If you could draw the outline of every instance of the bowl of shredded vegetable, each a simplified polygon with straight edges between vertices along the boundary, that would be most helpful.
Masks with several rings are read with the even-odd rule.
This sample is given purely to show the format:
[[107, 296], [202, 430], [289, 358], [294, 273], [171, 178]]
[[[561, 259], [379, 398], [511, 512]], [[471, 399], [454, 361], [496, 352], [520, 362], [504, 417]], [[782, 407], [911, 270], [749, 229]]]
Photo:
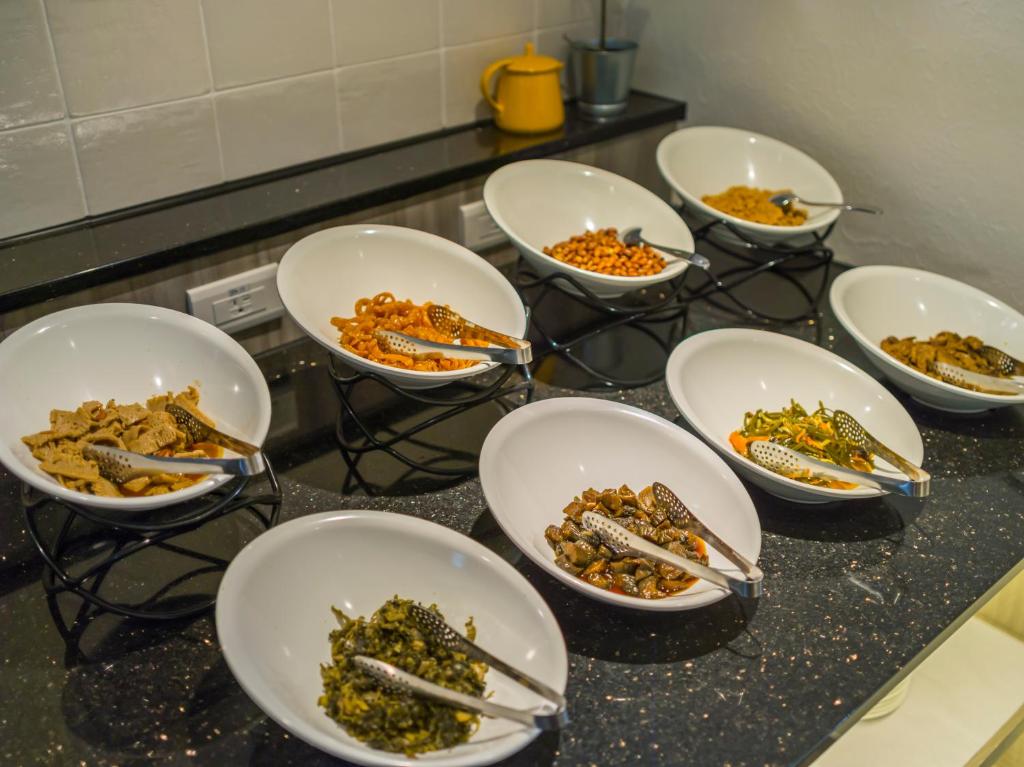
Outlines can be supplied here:
[[830, 291], [830, 304], [840, 323], [856, 341], [872, 364], [895, 384], [924, 405], [949, 412], [972, 413], [995, 408], [1024, 404], [1024, 394], [974, 390], [943, 380], [929, 368], [929, 361], [943, 361], [973, 373], [1000, 376], [977, 351], [983, 345], [993, 346], [1017, 358], [1024, 358], [1024, 315], [993, 296], [944, 275], [905, 267], [879, 265], [860, 267], [845, 272], [835, 279]]
[[[838, 184], [825, 168], [805, 153], [779, 140], [743, 129], [714, 126], [698, 126], [678, 130], [663, 138], [657, 149], [657, 164], [663, 178], [683, 201], [683, 216], [694, 230], [714, 221], [724, 221], [729, 226], [716, 226], [708, 234], [714, 241], [736, 245], [746, 238], [765, 245], [782, 242], [804, 244], [812, 242], [815, 236], [824, 235], [840, 214], [836, 208], [804, 208], [798, 205], [788, 213], [767, 200], [775, 192], [791, 191], [808, 200], [840, 203], [843, 198]], [[740, 232], [741, 237], [730, 231], [730, 227]]]
[[376, 330], [396, 331], [431, 342], [461, 343], [434, 326], [427, 313], [431, 304], [448, 306], [468, 321], [519, 339], [526, 334], [527, 320], [523, 303], [509, 281], [489, 262], [458, 244], [435, 235], [410, 228], [384, 225], [351, 225], [326, 229], [299, 240], [283, 255], [276, 282], [284, 307], [303, 331], [356, 371], [377, 374], [407, 388], [431, 388], [485, 372], [498, 364], [452, 358], [418, 359], [391, 352], [380, 346], [374, 334]]
[[666, 381], [675, 406], [692, 427], [728, 460], [739, 475], [778, 497], [801, 503], [818, 503], [869, 498], [883, 494], [882, 490], [796, 473], [784, 476], [759, 465], [749, 457], [749, 445], [756, 440], [770, 440], [816, 460], [854, 470], [900, 477], [899, 471], [879, 457], [866, 453], [837, 434], [831, 422], [835, 410], [846, 411], [877, 439], [919, 467], [924, 455], [923, 442], [915, 423], [897, 399], [875, 379], [836, 354], [807, 342], [777, 333], [750, 329], [721, 329], [699, 333], [683, 341], [671, 354], [666, 371]]
[[402, 767], [420, 763], [437, 767], [465, 767], [495, 763], [520, 750], [538, 736], [540, 730], [511, 720], [484, 717], [387, 687], [354, 664], [355, 655], [372, 658], [454, 691], [518, 709], [531, 710], [543, 708], [546, 700], [493, 667], [446, 647], [425, 633], [410, 608], [423, 608], [487, 652], [562, 694], [566, 690], [568, 661], [564, 639], [551, 609], [520, 572], [482, 544], [439, 524], [404, 514], [357, 509], [313, 514], [286, 522], [259, 536], [236, 556], [223, 576], [217, 596], [216, 631], [227, 665], [248, 696], [271, 718], [299, 739], [350, 764]]

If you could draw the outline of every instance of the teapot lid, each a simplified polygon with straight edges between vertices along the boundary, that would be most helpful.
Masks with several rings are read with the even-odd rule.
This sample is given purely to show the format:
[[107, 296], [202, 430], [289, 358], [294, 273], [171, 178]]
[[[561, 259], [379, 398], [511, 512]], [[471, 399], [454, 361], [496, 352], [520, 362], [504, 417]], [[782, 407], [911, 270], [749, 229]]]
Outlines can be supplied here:
[[549, 56], [535, 54], [535, 48], [532, 42], [526, 42], [523, 55], [512, 57], [505, 70], [515, 73], [531, 73], [536, 74], [557, 71], [563, 67], [562, 61]]

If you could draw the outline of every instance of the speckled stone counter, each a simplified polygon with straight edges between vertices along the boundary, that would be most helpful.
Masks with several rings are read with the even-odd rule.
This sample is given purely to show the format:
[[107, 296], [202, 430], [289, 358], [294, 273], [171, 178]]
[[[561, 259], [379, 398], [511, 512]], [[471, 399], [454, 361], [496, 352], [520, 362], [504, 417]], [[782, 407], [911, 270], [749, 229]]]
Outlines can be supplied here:
[[[559, 619], [570, 653], [569, 700], [574, 722], [561, 733], [543, 735], [507, 765], [745, 765], [809, 763], [1018, 569], [1024, 556], [1024, 478], [1017, 453], [1024, 437], [1024, 415], [1019, 408], [960, 418], [929, 411], [897, 393], [922, 430], [934, 491], [929, 499], [892, 498], [816, 507], [790, 506], [750, 487], [764, 530], [760, 564], [766, 575], [764, 598], [749, 603], [732, 597], [702, 610], [671, 615], [621, 611], [564, 588], [523, 557], [495, 526], [476, 480], [440, 481], [402, 471], [389, 459], [368, 458], [360, 467], [365, 483], [355, 482], [333, 445], [335, 408], [319, 350], [303, 343], [260, 360], [271, 379], [276, 414], [271, 443], [285, 494], [282, 520], [334, 508], [368, 508], [414, 515], [443, 523], [482, 542], [513, 563], [546, 599]], [[322, 765], [339, 763], [298, 741], [266, 718], [236, 685], [219, 652], [212, 617], [151, 625], [104, 615], [76, 623], [78, 600], [66, 596], [48, 601], [40, 582], [41, 562], [26, 545], [15, 483], [5, 474], [0, 479], [0, 765], [142, 765]], [[776, 328], [829, 347], [868, 371], [870, 366], [827, 311], [813, 320]], [[664, 384], [588, 395], [620, 399], [679, 422]], [[537, 383], [537, 397], [581, 396], [555, 364]], [[255, 533], [244, 519], [230, 519], [217, 531], [199, 531], [227, 549]], [[735, 318], [705, 304], [692, 308], [687, 333], [737, 322]], [[501, 413], [486, 411], [458, 428], [459, 439], [477, 440]]]

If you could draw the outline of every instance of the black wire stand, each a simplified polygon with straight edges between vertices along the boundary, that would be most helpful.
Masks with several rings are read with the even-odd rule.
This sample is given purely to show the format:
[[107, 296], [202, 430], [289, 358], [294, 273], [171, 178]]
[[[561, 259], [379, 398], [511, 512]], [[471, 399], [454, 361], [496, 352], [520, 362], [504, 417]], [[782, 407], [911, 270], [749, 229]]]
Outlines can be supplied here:
[[[513, 282], [522, 299], [531, 309], [533, 329], [541, 342], [535, 345], [534, 362], [555, 353], [591, 377], [600, 386], [611, 388], [632, 388], [653, 384], [663, 377], [663, 364], [653, 375], [637, 378], [624, 378], [605, 370], [599, 370], [584, 360], [578, 350], [600, 336], [627, 327], [640, 332], [655, 342], [666, 358], [685, 334], [689, 307], [702, 300], [718, 309], [755, 324], [794, 323], [817, 316], [820, 303], [827, 287], [833, 252], [824, 242], [832, 230], [832, 226], [808, 243], [794, 244], [782, 242], [769, 245], [753, 239], [727, 221], [712, 221], [693, 232], [695, 243], [705, 242], [740, 263], [716, 274], [691, 267], [676, 279], [617, 298], [600, 297], [567, 272], [553, 272], [541, 278], [521, 256], [517, 263]], [[789, 283], [806, 301], [799, 312], [784, 316], [775, 315], [757, 308], [736, 293], [738, 288], [765, 274], [771, 274]], [[567, 299], [591, 310], [601, 318], [585, 329], [565, 338], [556, 338], [538, 318], [546, 301]], [[708, 239], [721, 226], [741, 240], [742, 248], [729, 248]], [[816, 270], [821, 272], [817, 288], [809, 289], [798, 277]]]
[[[215, 603], [215, 596], [204, 596], [181, 603], [168, 597], [174, 589], [198, 577], [225, 570], [230, 560], [194, 549], [174, 540], [226, 516], [236, 513], [249, 514], [265, 529], [273, 527], [279, 519], [282, 498], [279, 481], [267, 460], [263, 477], [269, 487], [264, 491], [252, 490], [253, 478], [243, 477], [232, 480], [198, 499], [143, 513], [103, 511], [42, 494], [24, 484], [21, 493], [27, 530], [45, 563], [42, 581], [51, 602], [61, 593], [73, 593], [93, 608], [130, 618], [168, 621], [192, 616], [208, 610]], [[105, 582], [116, 568], [140, 553], [154, 551], [195, 564], [192, 569], [166, 583], [153, 585], [156, 591], [144, 600], [136, 602], [107, 598], [100, 593]], [[57, 518], [56, 533], [48, 535], [42, 528], [43, 516], [63, 513], [63, 519]]]
[[[408, 447], [422, 446], [418, 436], [431, 427], [491, 402], [497, 403], [507, 412], [532, 400], [534, 389], [533, 379], [528, 366], [505, 366], [497, 373], [484, 374], [484, 382], [463, 379], [434, 389], [418, 390], [405, 388], [378, 374], [370, 372], [345, 373], [332, 355], [328, 371], [342, 407], [336, 423], [335, 437], [343, 457], [351, 472], [359, 478], [359, 462], [367, 454], [374, 451], [382, 451], [414, 470], [443, 477], [459, 478], [474, 475], [477, 471], [478, 452], [465, 452], [458, 454], [451, 450], [441, 460], [456, 458], [461, 462], [455, 466], [441, 466], [435, 461], [422, 461], [410, 456]], [[357, 388], [364, 387], [374, 383], [405, 403], [433, 409], [411, 424], [399, 430], [389, 426], [374, 426], [355, 404]]]

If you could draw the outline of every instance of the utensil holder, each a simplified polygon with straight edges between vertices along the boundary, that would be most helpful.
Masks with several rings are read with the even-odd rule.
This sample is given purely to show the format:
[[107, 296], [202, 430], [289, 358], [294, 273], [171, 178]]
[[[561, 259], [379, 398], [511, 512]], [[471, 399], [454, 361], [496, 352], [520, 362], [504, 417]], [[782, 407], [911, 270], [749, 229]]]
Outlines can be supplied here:
[[580, 111], [584, 114], [597, 119], [615, 116], [625, 111], [627, 106], [638, 43], [620, 38], [607, 38], [603, 48], [599, 39], [590, 39], [570, 41], [573, 93], [577, 100]]

